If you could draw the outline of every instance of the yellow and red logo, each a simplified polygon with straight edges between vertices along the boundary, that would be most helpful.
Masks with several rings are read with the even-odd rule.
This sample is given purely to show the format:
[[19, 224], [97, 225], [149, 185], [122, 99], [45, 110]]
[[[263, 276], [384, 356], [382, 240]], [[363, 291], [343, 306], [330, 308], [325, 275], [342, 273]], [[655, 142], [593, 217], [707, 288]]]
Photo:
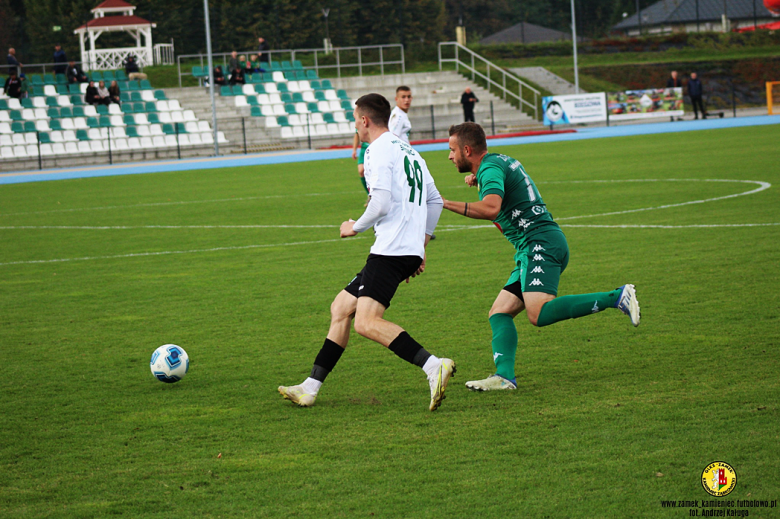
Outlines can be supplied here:
[[707, 492], [713, 496], [718, 497], [722, 497], [727, 495], [733, 491], [736, 486], [737, 480], [737, 476], [735, 470], [728, 463], [717, 461], [711, 463], [704, 469], [701, 479], [702, 485]]

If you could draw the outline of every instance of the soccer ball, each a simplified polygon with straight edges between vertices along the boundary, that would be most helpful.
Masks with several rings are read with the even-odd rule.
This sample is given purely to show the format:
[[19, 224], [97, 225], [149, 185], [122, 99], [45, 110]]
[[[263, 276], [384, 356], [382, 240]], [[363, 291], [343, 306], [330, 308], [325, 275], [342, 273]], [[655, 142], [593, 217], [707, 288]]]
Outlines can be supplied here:
[[152, 354], [150, 364], [151, 371], [156, 378], [162, 382], [169, 383], [173, 383], [182, 379], [188, 371], [189, 367], [189, 358], [184, 349], [179, 346], [172, 344], [166, 344], [156, 349]]

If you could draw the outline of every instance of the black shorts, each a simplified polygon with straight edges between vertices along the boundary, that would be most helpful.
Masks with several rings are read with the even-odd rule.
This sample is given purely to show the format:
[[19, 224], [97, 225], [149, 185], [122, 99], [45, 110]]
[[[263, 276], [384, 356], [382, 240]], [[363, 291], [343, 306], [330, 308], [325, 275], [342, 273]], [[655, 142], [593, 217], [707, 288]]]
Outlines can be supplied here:
[[415, 273], [422, 263], [422, 259], [418, 256], [386, 256], [370, 254], [367, 259], [365, 266], [345, 288], [347, 292], [356, 297], [369, 297], [377, 301], [388, 309], [391, 301], [400, 283]]

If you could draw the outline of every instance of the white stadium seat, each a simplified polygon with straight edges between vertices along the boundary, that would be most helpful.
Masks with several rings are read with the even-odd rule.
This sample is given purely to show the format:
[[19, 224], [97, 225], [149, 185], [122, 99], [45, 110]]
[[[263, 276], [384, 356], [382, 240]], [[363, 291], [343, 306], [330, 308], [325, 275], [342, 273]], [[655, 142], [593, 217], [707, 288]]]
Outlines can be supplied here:
[[13, 145], [13, 141], [11, 135], [5, 134], [0, 134], [0, 146], [11, 146]]
[[342, 109], [340, 103], [340, 101], [336, 100], [330, 100], [329, 103], [329, 111], [334, 112], [343, 110]]
[[160, 122], [160, 124], [168, 124], [173, 122], [170, 113], [166, 112], [163, 112], [158, 114], [158, 118]]
[[302, 96], [305, 102], [315, 102], [317, 101], [312, 91], [306, 91], [304, 92], [303, 92]]
[[305, 124], [306, 122], [305, 117], [302, 121], [301, 118], [298, 114], [290, 114], [289, 113], [288, 118], [289, 123], [293, 126], [299, 126]]
[[293, 129], [290, 127], [282, 127], [281, 130], [281, 137], [284, 138], [293, 138]]
[[339, 128], [337, 123], [328, 123], [327, 125], [329, 133], [334, 134], [338, 134], [340, 133]]
[[202, 133], [205, 132], [211, 132], [211, 128], [208, 122], [206, 121], [199, 121], [198, 124], [198, 129], [197, 131]]
[[[180, 141], [177, 141], [177, 136], [178, 135], [165, 135], [164, 138], [166, 146], [170, 147], [174, 147], [178, 146]], [[180, 138], [181, 136], [180, 134], [178, 137]]]
[[125, 151], [129, 150], [128, 143], [126, 139], [124, 138], [120, 138], [115, 141], [111, 143], [112, 149], [114, 149], [117, 151]]
[[54, 155], [66, 154], [65, 144], [61, 143], [54, 143], [52, 146], [52, 151]]
[[278, 116], [282, 116], [286, 115], [283, 104], [275, 104], [277, 105], [273, 105], [274, 111], [273, 110], [274, 115]]
[[65, 130], [71, 130], [75, 129], [75, 123], [73, 118], [62, 118], [64, 119], [60, 119], [60, 124], [64, 131]]
[[142, 90], [141, 93], [141, 97], [143, 101], [148, 102], [152, 102], [156, 101], [155, 97], [154, 96], [154, 92], [151, 90]]
[[[33, 102], [33, 106], [36, 108], [41, 108], [45, 110], [47, 107], [46, 102], [46, 98], [41, 96], [37, 96], [32, 98]], [[55, 97], [56, 97], [56, 92], [50, 96]], [[52, 85], [48, 85], [46, 86], [50, 86]]]
[[262, 106], [272, 104], [270, 100], [269, 94], [263, 93], [264, 94], [260, 94], [257, 96], [258, 102], [258, 104]]
[[74, 127], [77, 129], [88, 129], [89, 127], [86, 122], [86, 118], [82, 117], [74, 117], [73, 120]]
[[34, 111], [35, 115], [35, 119], [40, 120], [49, 119], [46, 109], [42, 108], [36, 108]]
[[24, 145], [26, 144], [24, 136], [24, 134], [18, 133], [14, 133], [12, 136], [12, 143], [15, 145]]
[[334, 112], [333, 114], [335, 122], [339, 123], [346, 122], [347, 122], [346, 116], [345, 116], [344, 112], [338, 111], [340, 112]]
[[164, 133], [160, 124], [153, 124], [149, 126], [150, 134], [153, 136], [160, 136], [164, 135]]
[[269, 117], [265, 117], [265, 126], [266, 128], [270, 128], [279, 127], [276, 117], [270, 116]]
[[169, 109], [171, 111], [180, 111], [183, 109], [182, 108], [178, 100], [174, 99], [168, 101]]
[[278, 93], [279, 92], [276, 84], [274, 83], [265, 83], [264, 86], [265, 89], [268, 94]]
[[26, 146], [26, 155], [29, 157], [38, 157], [39, 153], [39, 148], [37, 144], [33, 145], [30, 145]]
[[110, 119], [111, 126], [116, 127], [122, 127], [126, 126], [126, 125], [123, 120], [122, 116], [116, 115], [112, 115], [111, 114]]
[[190, 144], [190, 135], [186, 134], [180, 134], [178, 135], [179, 141], [179, 145], [181, 146], [185, 146]]
[[11, 120], [10, 115], [8, 111], [0, 111], [0, 122], [11, 122]]
[[9, 134], [13, 133], [11, 126], [8, 122], [0, 122], [0, 134]]
[[177, 123], [184, 122], [183, 112], [179, 111], [173, 111], [175, 112], [170, 112], [171, 116], [171, 119], [173, 123]]
[[272, 73], [272, 79], [274, 83], [276, 83], [285, 82], [286, 80], [282, 71], [276, 71]]
[[269, 103], [273, 105], [278, 104], [282, 104], [281, 97], [282, 96], [278, 93], [270, 93], [268, 94], [269, 98]]
[[248, 106], [248, 104], [245, 96], [241, 95], [242, 96], [234, 96], [234, 106], [238, 108]]
[[188, 136], [189, 138], [189, 143], [192, 145], [198, 145], [202, 144], [202, 139], [200, 134], [192, 134]]
[[9, 109], [10, 110], [21, 110], [22, 108], [21, 104], [19, 99], [13, 98], [8, 98], [7, 101]]
[[16, 146], [13, 148], [14, 154], [15, 158], [23, 158], [27, 157], [26, 148], [23, 146]]
[[97, 110], [96, 112], [96, 107], [92, 105], [88, 105], [84, 106], [84, 116], [87, 117], [97, 117], [98, 115]]
[[339, 133], [347, 135], [348, 134], [352, 134], [355, 130], [353, 126], [346, 122], [342, 122], [344, 123], [338, 123], [339, 129]]
[[327, 127], [327, 124], [322, 123], [324, 124], [319, 124], [315, 125], [315, 128], [313, 132], [314, 133], [318, 136], [327, 136], [329, 135]]
[[261, 112], [264, 117], [273, 117], [275, 120], [274, 108], [273, 110], [273, 105], [263, 105], [261, 108]]
[[311, 91], [313, 89], [312, 88], [309, 81], [305, 80], [300, 80], [302, 81], [298, 81], [298, 85], [301, 92]]
[[320, 113], [314, 113], [312, 114], [311, 115], [311, 123], [314, 124], [324, 124], [323, 115]]
[[69, 96], [62, 95], [57, 97], [57, 105], [63, 107], [72, 106]]
[[37, 134], [32, 132], [30, 132], [24, 134], [25, 138], [24, 140], [25, 144], [37, 144]]
[[195, 115], [193, 110], [185, 110], [183, 113], [183, 117], [185, 122], [193, 121], [197, 121], [197, 119]]
[[168, 101], [161, 100], [156, 102], [156, 107], [159, 112], [165, 112], [169, 111], [169, 106]]
[[65, 153], [72, 154], [80, 153], [79, 152], [78, 146], [76, 142], [69, 142], [65, 143]]
[[129, 150], [140, 150], [141, 148], [141, 140], [136, 137], [132, 137], [128, 139], [127, 143]]
[[337, 94], [336, 94], [335, 90], [331, 89], [327, 90], [325, 90], [325, 96], [326, 100], [338, 100]]
[[136, 128], [138, 133], [140, 137], [149, 137], [151, 134], [150, 129], [150, 125], [144, 125], [142, 126], [137, 126]]
[[53, 149], [51, 144], [46, 143], [40, 145], [40, 152], [41, 156], [50, 156], [54, 154]]
[[163, 135], [155, 135], [153, 138], [153, 146], [158, 148], [167, 147], [167, 144], [165, 140], [165, 136]]
[[51, 131], [51, 128], [50, 128], [47, 120], [40, 120], [36, 122], [36, 130], [40, 132], [47, 132]]
[[307, 103], [299, 102], [295, 104], [295, 108], [297, 113], [302, 114], [309, 113], [309, 110], [306, 104]]
[[149, 123], [147, 116], [144, 112], [143, 114], [134, 114], [134, 118], [136, 125], [148, 125]]
[[123, 139], [127, 137], [127, 135], [124, 127], [113, 127], [115, 128], [111, 128], [111, 130], [110, 134], [113, 139]]
[[87, 133], [90, 140], [97, 140], [102, 138], [102, 136], [99, 128], [91, 128], [93, 129], [89, 129]]
[[52, 97], [57, 95], [56, 87], [53, 85], [45, 85], [44, 88], [44, 96], [52, 96]]
[[287, 83], [287, 87], [290, 92], [300, 92], [300, 89], [297, 81], [288, 81]]
[[59, 143], [64, 142], [63, 133], [60, 131], [54, 131], [50, 133], [50, 138], [53, 143]]
[[81, 153], [87, 153], [91, 152], [89, 141], [79, 141], [77, 144], [78, 152]]
[[113, 103], [109, 105], [109, 114], [112, 115], [122, 115], [121, 107], [117, 104]]
[[86, 94], [86, 90], [88, 86], [88, 83], [82, 83], [78, 86], [80, 86], [80, 91], [82, 95], [85, 94]]
[[12, 147], [3, 146], [0, 150], [0, 156], [4, 159], [10, 159], [14, 158], [14, 152]]
[[154, 147], [153, 141], [152, 141], [151, 137], [141, 137], [140, 141], [140, 145], [138, 149], [149, 149]]
[[330, 107], [328, 102], [326, 101], [318, 101], [317, 104], [318, 108], [320, 112], [331, 112]]
[[63, 140], [66, 142], [75, 142], [78, 140], [76, 136], [75, 131], [71, 130], [66, 130], [62, 132], [63, 134]]
[[293, 133], [295, 137], [300, 138], [307, 137], [306, 128], [302, 126], [297, 126], [293, 127]]
[[196, 133], [200, 131], [198, 127], [198, 123], [194, 122], [187, 122], [189, 123], [185, 123], [185, 131], [189, 133]]
[[93, 141], [89, 141], [91, 151], [96, 152], [103, 152], [104, 150], [103, 141], [101, 140], [91, 140]]
[[254, 85], [250, 84], [245, 84], [243, 85], [242, 86], [242, 91], [245, 96], [254, 95], [256, 94], [254, 87]]
[[35, 120], [35, 113], [33, 109], [26, 109], [22, 110], [22, 118], [26, 121], [31, 121]]

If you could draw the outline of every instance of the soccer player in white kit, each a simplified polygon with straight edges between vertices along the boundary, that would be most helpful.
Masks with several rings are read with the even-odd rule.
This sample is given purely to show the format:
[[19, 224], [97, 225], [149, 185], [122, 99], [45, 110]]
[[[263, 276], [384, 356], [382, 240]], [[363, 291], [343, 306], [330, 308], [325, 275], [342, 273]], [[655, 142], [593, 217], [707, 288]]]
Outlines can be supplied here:
[[342, 238], [354, 236], [373, 227], [376, 238], [364, 267], [331, 304], [331, 323], [327, 337], [315, 360], [310, 376], [300, 385], [278, 388], [281, 395], [302, 407], [312, 406], [326, 376], [334, 369], [348, 342], [352, 319], [357, 333], [381, 344], [403, 359], [422, 368], [428, 378], [431, 392], [430, 411], [435, 411], [441, 404], [448, 381], [455, 372], [455, 363], [450, 359], [437, 357], [429, 353], [401, 327], [382, 318], [401, 282], [422, 273], [425, 267], [425, 248], [438, 222], [443, 206], [443, 201], [422, 157], [409, 145], [388, 131], [391, 104], [379, 94], [368, 94], [358, 99], [354, 113], [360, 140], [369, 143], [365, 160], [365, 177], [372, 197], [363, 215], [356, 221], [351, 220], [341, 223], [340, 234]]
[[411, 89], [407, 86], [399, 86], [396, 90], [396, 95], [395, 100], [396, 104], [391, 113], [388, 125], [389, 131], [400, 138], [408, 144], [410, 142], [409, 137], [412, 127], [408, 117], [408, 111], [411, 105], [412, 99]]

